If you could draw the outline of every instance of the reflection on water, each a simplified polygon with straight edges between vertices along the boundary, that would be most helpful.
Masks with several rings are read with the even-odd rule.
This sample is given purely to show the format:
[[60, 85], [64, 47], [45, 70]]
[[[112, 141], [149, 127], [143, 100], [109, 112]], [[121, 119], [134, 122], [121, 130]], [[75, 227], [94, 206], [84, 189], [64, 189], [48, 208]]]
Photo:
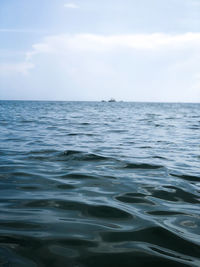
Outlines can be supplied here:
[[0, 266], [67, 266], [71, 267], [133, 266], [200, 266], [200, 150], [200, 104], [97, 103], [93, 102], [30, 102], [0, 101], [0, 197]]

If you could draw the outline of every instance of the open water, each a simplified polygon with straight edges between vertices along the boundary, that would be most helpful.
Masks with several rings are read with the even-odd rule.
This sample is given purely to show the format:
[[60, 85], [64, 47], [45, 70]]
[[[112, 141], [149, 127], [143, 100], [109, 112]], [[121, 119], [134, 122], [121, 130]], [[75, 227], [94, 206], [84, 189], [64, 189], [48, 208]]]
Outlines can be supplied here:
[[174, 266], [200, 266], [200, 104], [122, 103], [80, 102], [44, 102], [0, 101], [0, 266], [6, 267], [10, 266], [85, 267]]

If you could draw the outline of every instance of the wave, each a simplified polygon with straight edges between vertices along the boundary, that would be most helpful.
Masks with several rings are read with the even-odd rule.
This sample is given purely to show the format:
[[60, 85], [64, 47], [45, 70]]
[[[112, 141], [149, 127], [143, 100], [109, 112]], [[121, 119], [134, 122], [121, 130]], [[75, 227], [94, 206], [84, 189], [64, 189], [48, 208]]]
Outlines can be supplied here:
[[158, 169], [163, 168], [165, 167], [161, 165], [157, 165], [145, 163], [127, 163], [124, 167], [124, 168], [129, 169]]
[[107, 157], [91, 153], [89, 153], [82, 151], [71, 150], [68, 150], [64, 151], [63, 155], [66, 156], [65, 159], [75, 160], [92, 161], [98, 161], [107, 160], [110, 158], [108, 157]]
[[24, 205], [29, 208], [53, 208], [65, 210], [72, 210], [73, 212], [80, 211], [82, 215], [95, 217], [98, 218], [102, 218], [107, 220], [112, 219], [118, 220], [128, 219], [132, 218], [132, 215], [125, 211], [118, 208], [104, 205], [90, 205], [83, 202], [67, 201], [60, 200], [56, 199], [41, 199], [39, 200], [27, 201]]
[[116, 242], [114, 243], [120, 242], [135, 241], [140, 242], [138, 241], [156, 245], [181, 253], [182, 251], [186, 250], [189, 252], [186, 254], [195, 257], [199, 257], [199, 246], [185, 239], [180, 237], [180, 235], [158, 226], [154, 227], [151, 227], [135, 231], [120, 232], [120, 231], [116, 232], [116, 231], [102, 233], [101, 236], [104, 242]]
[[185, 180], [193, 182], [200, 182], [200, 176], [196, 175], [198, 176], [190, 175], [184, 175], [180, 174], [182, 175], [170, 173], [171, 176], [177, 177], [182, 179]]

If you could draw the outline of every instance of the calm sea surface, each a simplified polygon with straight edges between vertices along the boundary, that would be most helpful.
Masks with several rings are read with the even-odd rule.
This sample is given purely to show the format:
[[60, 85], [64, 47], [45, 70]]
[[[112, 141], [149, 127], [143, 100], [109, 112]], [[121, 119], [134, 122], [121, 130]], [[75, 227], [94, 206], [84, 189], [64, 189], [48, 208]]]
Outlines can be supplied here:
[[10, 266], [85, 267], [168, 266], [200, 266], [200, 104], [175, 104], [78, 102], [44, 102], [0, 101], [0, 266], [6, 267]]

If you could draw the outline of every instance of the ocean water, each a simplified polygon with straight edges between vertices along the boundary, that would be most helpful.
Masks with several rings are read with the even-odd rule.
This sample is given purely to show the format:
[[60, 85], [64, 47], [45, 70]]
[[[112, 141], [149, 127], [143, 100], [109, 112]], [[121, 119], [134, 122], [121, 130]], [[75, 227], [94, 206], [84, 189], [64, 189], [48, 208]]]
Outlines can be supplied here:
[[168, 266], [200, 266], [200, 104], [127, 103], [123, 102], [112, 103], [90, 102], [46, 102], [0, 101], [0, 266], [49, 266], [85, 267]]

